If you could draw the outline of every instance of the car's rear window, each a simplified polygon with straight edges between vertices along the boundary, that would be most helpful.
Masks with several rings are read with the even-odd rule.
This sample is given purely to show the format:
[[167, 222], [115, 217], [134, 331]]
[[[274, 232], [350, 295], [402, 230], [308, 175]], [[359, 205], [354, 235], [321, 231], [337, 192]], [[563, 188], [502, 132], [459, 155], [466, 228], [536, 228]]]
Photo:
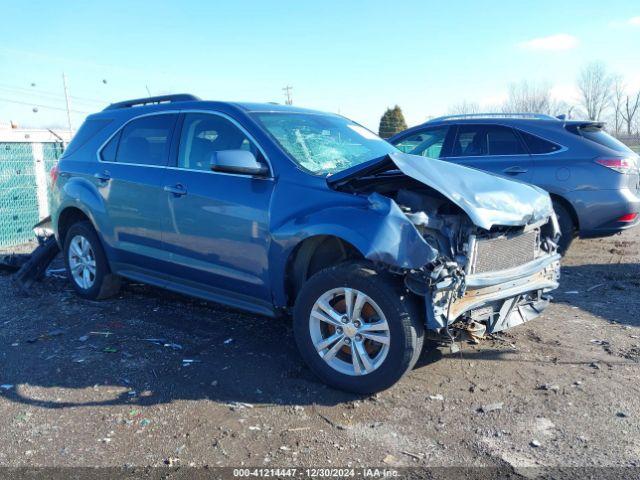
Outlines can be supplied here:
[[65, 150], [65, 155], [70, 155], [76, 151], [85, 144], [112, 121], [112, 119], [106, 118], [90, 118], [85, 121], [77, 132], [76, 132], [71, 141]]
[[556, 144], [543, 139], [539, 137], [520, 130], [519, 132], [523, 139], [528, 149], [530, 154], [545, 154], [552, 153], [561, 149], [561, 147]]
[[587, 139], [620, 153], [633, 153], [633, 151], [623, 143], [618, 140], [607, 133], [598, 126], [578, 126], [575, 132]]

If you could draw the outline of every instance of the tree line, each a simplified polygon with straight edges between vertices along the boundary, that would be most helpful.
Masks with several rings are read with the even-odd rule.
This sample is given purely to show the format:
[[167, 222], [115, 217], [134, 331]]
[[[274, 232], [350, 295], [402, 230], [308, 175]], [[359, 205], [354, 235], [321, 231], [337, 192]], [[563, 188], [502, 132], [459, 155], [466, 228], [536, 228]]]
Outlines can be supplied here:
[[[631, 90], [622, 76], [610, 72], [602, 62], [592, 62], [582, 68], [576, 80], [577, 98], [558, 100], [553, 97], [551, 85], [547, 82], [538, 83], [525, 80], [511, 84], [505, 101], [499, 105], [483, 108], [476, 102], [463, 100], [449, 108], [449, 114], [500, 113], [539, 113], [555, 116], [564, 115], [566, 119], [578, 118], [604, 122], [608, 131], [618, 137], [640, 136], [640, 89], [636, 91]], [[379, 135], [383, 138], [387, 138], [407, 128], [401, 108], [397, 105], [393, 108], [388, 108], [380, 120]]]

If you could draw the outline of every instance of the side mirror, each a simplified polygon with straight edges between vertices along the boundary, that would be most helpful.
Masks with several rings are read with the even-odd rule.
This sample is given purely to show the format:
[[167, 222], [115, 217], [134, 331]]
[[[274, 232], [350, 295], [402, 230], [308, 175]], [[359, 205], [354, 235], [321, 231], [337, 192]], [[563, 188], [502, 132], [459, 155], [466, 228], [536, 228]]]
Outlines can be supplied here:
[[223, 150], [212, 153], [210, 159], [210, 166], [211, 170], [216, 172], [231, 173], [258, 176], [266, 176], [269, 172], [267, 166], [257, 161], [256, 157], [250, 151], [239, 150]]

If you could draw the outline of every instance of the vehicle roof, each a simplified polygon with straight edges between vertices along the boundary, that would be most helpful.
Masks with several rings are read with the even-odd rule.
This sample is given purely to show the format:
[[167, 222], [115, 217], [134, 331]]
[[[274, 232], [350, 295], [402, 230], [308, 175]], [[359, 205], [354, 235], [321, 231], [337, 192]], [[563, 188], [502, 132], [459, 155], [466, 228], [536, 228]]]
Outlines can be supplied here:
[[526, 114], [498, 114], [485, 116], [480, 114], [476, 115], [467, 115], [439, 117], [427, 121], [417, 126], [422, 127], [444, 124], [458, 123], [463, 124], [475, 124], [479, 123], [488, 124], [506, 124], [521, 125], [540, 126], [540, 125], [561, 127], [568, 125], [599, 124], [600, 122], [588, 120], [566, 120], [559, 118], [543, 115], [534, 118], [534, 116], [526, 116]]
[[169, 101], [160, 103], [138, 104], [131, 106], [119, 106], [119, 104], [114, 104], [101, 111], [94, 114], [91, 116], [119, 116], [130, 117], [148, 113], [172, 110], [187, 110], [191, 109], [206, 110], [216, 110], [224, 112], [239, 111], [246, 113], [268, 112], [283, 113], [299, 113], [323, 115], [335, 115], [330, 113], [288, 105], [284, 105], [273, 103], [223, 101], [203, 100], [195, 99], [197, 100], [189, 100]]

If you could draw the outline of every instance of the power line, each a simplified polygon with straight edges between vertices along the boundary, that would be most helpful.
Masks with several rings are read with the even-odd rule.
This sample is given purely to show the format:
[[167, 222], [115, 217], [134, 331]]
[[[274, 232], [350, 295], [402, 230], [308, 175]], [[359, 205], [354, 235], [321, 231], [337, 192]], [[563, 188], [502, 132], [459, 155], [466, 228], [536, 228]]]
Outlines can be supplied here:
[[[0, 84], [0, 88], [18, 93], [25, 94], [34, 95], [44, 97], [54, 97], [59, 99], [63, 99], [65, 97], [59, 93], [52, 92], [33, 88], [20, 87], [18, 86], [4, 84]], [[109, 101], [101, 100], [85, 97], [71, 95], [70, 98], [77, 101], [93, 103], [100, 104], [105, 104], [110, 103]]]
[[[57, 107], [49, 105], [40, 104], [25, 102], [9, 99], [4, 98], [0, 98], [0, 101], [17, 104], [48, 109], [61, 111], [65, 111], [68, 109], [61, 107]], [[69, 110], [73, 113], [86, 114], [90, 114], [91, 112], [84, 111], [78, 110]]]

